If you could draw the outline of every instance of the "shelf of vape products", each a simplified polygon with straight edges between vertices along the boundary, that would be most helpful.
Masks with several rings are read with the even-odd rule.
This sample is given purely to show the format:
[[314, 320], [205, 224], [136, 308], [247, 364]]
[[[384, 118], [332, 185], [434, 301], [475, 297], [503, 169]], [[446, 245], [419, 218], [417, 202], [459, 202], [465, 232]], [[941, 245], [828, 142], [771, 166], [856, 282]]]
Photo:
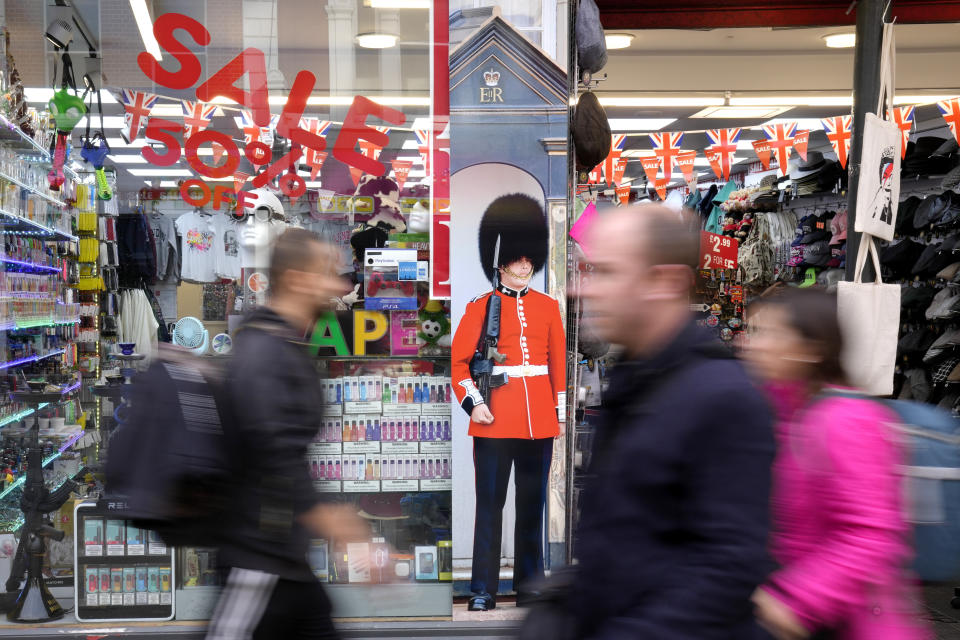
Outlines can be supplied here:
[[[54, 441], [59, 438], [61, 441], [59, 445], [48, 445], [48, 449], [45, 456], [42, 461], [42, 467], [46, 468], [70, 449], [85, 435], [85, 431], [80, 430], [72, 433], [54, 437], [46, 436], [42, 436], [42, 439], [48, 442]], [[6, 484], [5, 488], [0, 493], [0, 500], [2, 500], [9, 494], [21, 486], [25, 480], [25, 468], [21, 468], [13, 481]], [[10, 530], [12, 529], [6, 528], [3, 530]], [[63, 482], [59, 482], [58, 486]]]
[[443, 491], [452, 489], [451, 461], [452, 457], [450, 404], [446, 399], [451, 390], [449, 377], [424, 375], [393, 377], [372, 375], [334, 378], [323, 381], [322, 392], [325, 400], [324, 413], [316, 439], [308, 448], [308, 465], [317, 490], [327, 492]]
[[[31, 237], [37, 237], [60, 241], [77, 241], [78, 237], [65, 230], [56, 228], [11, 212], [4, 208], [0, 208], [0, 229], [3, 233]], [[68, 216], [61, 216], [68, 220]]]
[[140, 528], [125, 520], [88, 516], [82, 516], [82, 527], [76, 532], [83, 537], [77, 541], [77, 565], [83, 580], [81, 590], [77, 593], [79, 603], [86, 607], [126, 607], [160, 605], [173, 605], [171, 550], [154, 533]]
[[[20, 144], [30, 148], [38, 153], [40, 158], [44, 163], [48, 164], [53, 160], [49, 152], [42, 143], [30, 136], [2, 115], [0, 116], [0, 142]], [[73, 169], [66, 165], [62, 168], [69, 178], [75, 181], [79, 181], [79, 177]], [[45, 128], [38, 125], [37, 130], [44, 130]]]

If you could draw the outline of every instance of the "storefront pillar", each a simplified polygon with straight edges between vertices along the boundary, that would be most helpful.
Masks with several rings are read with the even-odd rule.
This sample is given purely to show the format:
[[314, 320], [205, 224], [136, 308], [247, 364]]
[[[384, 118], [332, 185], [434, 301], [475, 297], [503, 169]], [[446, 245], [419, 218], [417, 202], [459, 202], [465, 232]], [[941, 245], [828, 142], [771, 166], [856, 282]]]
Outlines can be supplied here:
[[[854, 67], [853, 120], [849, 167], [848, 208], [849, 229], [847, 243], [847, 257], [845, 280], [853, 281], [861, 234], [853, 231], [855, 226], [859, 176], [865, 114], [875, 112], [880, 90], [880, 64], [885, 6], [889, 6], [888, 0], [859, 0], [856, 4], [857, 17], [856, 28], [856, 43]], [[867, 263], [864, 278], [873, 277], [872, 265]]]

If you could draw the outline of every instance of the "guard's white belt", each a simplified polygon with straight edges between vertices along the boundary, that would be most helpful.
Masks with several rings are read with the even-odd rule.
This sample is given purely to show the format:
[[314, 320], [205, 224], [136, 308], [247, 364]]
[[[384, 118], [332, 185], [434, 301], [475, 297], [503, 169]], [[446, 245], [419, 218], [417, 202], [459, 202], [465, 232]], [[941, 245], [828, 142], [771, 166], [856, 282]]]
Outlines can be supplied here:
[[506, 374], [510, 377], [532, 377], [546, 375], [549, 373], [548, 365], [517, 365], [513, 366], [494, 366], [492, 370], [492, 375]]

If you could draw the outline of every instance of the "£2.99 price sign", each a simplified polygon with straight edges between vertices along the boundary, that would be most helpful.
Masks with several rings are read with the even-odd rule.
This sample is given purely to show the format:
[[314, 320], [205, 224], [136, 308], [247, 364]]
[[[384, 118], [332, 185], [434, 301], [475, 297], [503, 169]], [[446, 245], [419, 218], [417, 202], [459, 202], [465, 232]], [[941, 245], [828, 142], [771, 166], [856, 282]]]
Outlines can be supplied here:
[[700, 246], [700, 260], [699, 269], [736, 269], [738, 265], [738, 241], [734, 238], [702, 231]]

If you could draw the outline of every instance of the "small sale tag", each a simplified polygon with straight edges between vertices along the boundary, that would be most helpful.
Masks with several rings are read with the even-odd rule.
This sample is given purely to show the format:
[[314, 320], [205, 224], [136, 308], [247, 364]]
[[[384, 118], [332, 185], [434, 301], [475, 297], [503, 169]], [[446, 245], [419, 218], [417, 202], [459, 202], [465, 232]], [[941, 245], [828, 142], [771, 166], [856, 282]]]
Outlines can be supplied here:
[[738, 265], [738, 241], [734, 238], [702, 231], [700, 249], [701, 261], [699, 267], [703, 269], [736, 269]]

